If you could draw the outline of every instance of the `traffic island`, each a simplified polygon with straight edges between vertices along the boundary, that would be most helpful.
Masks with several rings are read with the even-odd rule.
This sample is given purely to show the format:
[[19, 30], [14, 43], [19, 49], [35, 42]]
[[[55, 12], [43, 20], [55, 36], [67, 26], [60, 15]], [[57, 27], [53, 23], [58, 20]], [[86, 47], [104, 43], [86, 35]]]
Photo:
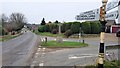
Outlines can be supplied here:
[[75, 42], [65, 41], [61, 42], [63, 43], [59, 43], [55, 41], [49, 41], [47, 42], [42, 42], [41, 45], [42, 47], [53, 48], [79, 48], [88, 46], [88, 44], [86, 43]]

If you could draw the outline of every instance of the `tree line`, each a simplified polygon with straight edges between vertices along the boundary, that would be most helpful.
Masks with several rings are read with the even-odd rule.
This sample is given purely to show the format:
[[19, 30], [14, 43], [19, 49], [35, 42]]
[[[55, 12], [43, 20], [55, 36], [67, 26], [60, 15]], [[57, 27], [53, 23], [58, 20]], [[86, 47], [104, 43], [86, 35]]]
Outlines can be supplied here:
[[61, 22], [57, 23], [54, 22], [52, 23], [53, 22], [47, 23], [46, 24], [44, 20], [44, 24], [45, 23], [43, 26], [43, 21], [42, 19], [41, 24], [38, 28], [38, 31], [41, 32], [51, 32], [49, 33], [57, 34], [59, 29], [59, 24], [61, 24], [61, 31], [65, 36], [69, 37], [70, 35], [77, 34], [81, 32], [83, 34], [99, 34], [101, 30], [100, 31], [101, 25], [99, 21], [93, 21], [89, 22], [91, 21], [81, 22], [76, 22], [78, 21], [74, 22], [69, 22], [59, 23]]
[[0, 35], [6, 35], [11, 32], [11, 34], [14, 34], [14, 32], [18, 32], [23, 28], [25, 23], [27, 22], [25, 16], [23, 14], [19, 13], [12, 13], [8, 18], [5, 14], [1, 14], [0, 17]]

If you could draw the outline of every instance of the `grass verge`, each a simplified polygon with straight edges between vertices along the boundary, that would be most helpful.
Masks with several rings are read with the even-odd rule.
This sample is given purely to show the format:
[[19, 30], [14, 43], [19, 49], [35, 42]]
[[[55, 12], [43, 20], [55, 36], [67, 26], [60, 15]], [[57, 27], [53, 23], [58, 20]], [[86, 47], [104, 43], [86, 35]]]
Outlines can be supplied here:
[[61, 35], [55, 34], [53, 34], [49, 32], [42, 32], [44, 33], [40, 32], [39, 33], [35, 33], [42, 36], [45, 36], [56, 37], [58, 36], [65, 37], [64, 34], [59, 34]]
[[[112, 61], [105, 61], [104, 64], [104, 68], [120, 68], [120, 61], [116, 60]], [[86, 68], [98, 68], [98, 66], [90, 65], [88, 66], [84, 67]]]
[[6, 41], [14, 38], [19, 36], [20, 35], [22, 34], [17, 34], [15, 35], [7, 35], [0, 37], [0, 41]]
[[70, 48], [83, 47], [87, 46], [89, 45], [85, 43], [85, 44], [78, 42], [74, 42], [64, 41], [61, 43], [59, 43], [55, 41], [49, 41], [45, 43], [46, 42], [42, 42], [41, 46], [42, 45], [44, 47], [48, 47], [57, 48], [55, 47], [62, 48]]

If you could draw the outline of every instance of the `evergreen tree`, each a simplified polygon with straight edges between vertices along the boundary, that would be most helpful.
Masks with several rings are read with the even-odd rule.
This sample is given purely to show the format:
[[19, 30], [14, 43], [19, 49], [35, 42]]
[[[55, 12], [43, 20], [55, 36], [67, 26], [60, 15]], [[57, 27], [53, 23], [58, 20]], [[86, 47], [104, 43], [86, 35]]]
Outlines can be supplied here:
[[41, 25], [46, 25], [44, 17], [41, 22]]

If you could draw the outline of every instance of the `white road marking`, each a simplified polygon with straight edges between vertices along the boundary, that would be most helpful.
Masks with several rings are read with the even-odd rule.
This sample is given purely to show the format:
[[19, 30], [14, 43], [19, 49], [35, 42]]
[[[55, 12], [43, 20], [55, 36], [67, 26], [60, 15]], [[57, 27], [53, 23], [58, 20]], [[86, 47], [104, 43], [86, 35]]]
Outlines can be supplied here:
[[91, 56], [83, 56], [79, 57], [75, 56], [67, 57], [70, 59], [77, 59], [89, 57], [93, 57]]
[[44, 66], [44, 63], [40, 63], [39, 66]]
[[39, 51], [41, 48], [38, 48]]
[[46, 48], [43, 48], [44, 51]]
[[44, 66], [44, 62], [43, 60], [40, 64], [39, 62], [39, 66]]
[[38, 52], [35, 54], [40, 54]]
[[55, 41], [57, 40], [55, 39], [54, 39]]
[[63, 41], [67, 41], [69, 40], [63, 39]]
[[41, 47], [40, 45], [39, 48]]
[[50, 52], [48, 53], [53, 53], [62, 52], [70, 50], [71, 49], [60, 49], [62, 50], [58, 50]]
[[75, 55], [69, 55], [68, 59], [78, 59], [85, 58], [99, 56], [96, 54], [77, 54]]

